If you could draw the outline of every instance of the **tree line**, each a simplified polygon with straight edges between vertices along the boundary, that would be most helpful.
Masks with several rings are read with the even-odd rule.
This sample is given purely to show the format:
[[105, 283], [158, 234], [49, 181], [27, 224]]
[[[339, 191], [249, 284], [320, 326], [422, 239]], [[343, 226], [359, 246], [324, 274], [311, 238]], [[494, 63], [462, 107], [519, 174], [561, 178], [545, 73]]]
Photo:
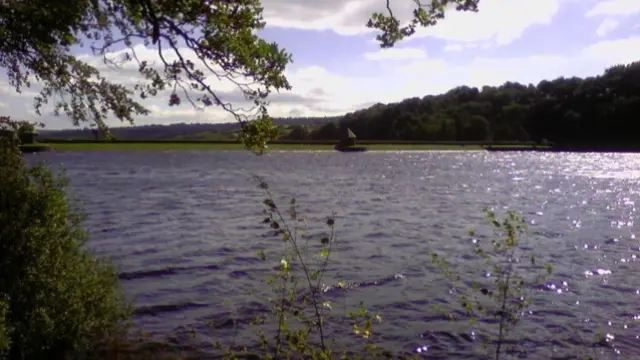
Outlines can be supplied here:
[[[234, 141], [238, 139], [238, 134], [242, 126], [236, 121], [224, 123], [174, 123], [165, 125], [155, 124], [124, 127], [114, 127], [110, 128], [111, 137], [116, 140], [160, 140], [164, 141], [177, 140], [218, 141]], [[311, 131], [331, 121], [339, 121], [342, 117], [300, 117], [274, 118], [272, 122], [279, 130], [279, 139], [306, 139]], [[86, 127], [60, 130], [37, 129], [41, 140], [46, 142], [47, 139], [101, 140], [105, 137], [96, 128]]]
[[[628, 64], [612, 66], [599, 75], [585, 78], [567, 77], [541, 81], [536, 85], [507, 82], [500, 86], [484, 86], [480, 88], [465, 86], [456, 87], [443, 94], [409, 98], [397, 103], [384, 104], [378, 103], [368, 108], [351, 112], [339, 117], [274, 119], [273, 123], [279, 127], [279, 139], [294, 140], [327, 140], [336, 141], [343, 137], [349, 127], [360, 139], [392, 141], [445, 141], [514, 142], [610, 144], [635, 144], [640, 124], [635, 122], [640, 110], [640, 61]], [[234, 140], [240, 128], [238, 123], [223, 124], [188, 124], [154, 125], [111, 129], [118, 139], [163, 139]], [[65, 131], [44, 131], [43, 137], [91, 138], [90, 129]]]
[[606, 69], [601, 75], [584, 78], [572, 77], [561, 77], [554, 80], [544, 80], [536, 85], [507, 82], [500, 86], [484, 86], [480, 89], [467, 86], [457, 87], [443, 94], [409, 98], [397, 103], [379, 104], [347, 114], [338, 121], [329, 122], [318, 128], [306, 132], [298, 130], [292, 131], [289, 135], [299, 134], [313, 140], [338, 140], [350, 128], [360, 139], [375, 140], [470, 141], [526, 141], [564, 143], [618, 143], [636, 144], [640, 126], [637, 120], [640, 110], [640, 61], [624, 65], [617, 65]]

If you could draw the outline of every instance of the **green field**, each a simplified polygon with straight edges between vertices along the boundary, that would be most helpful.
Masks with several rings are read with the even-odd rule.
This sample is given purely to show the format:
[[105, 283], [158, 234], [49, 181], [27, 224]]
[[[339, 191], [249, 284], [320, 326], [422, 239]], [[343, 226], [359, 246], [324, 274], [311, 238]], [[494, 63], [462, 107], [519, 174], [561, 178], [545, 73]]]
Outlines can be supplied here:
[[[156, 143], [60, 143], [42, 144], [51, 147], [52, 150], [65, 151], [118, 151], [143, 150], [245, 150], [242, 144], [226, 143], [183, 143], [160, 142]], [[481, 150], [484, 148], [480, 145], [461, 145], [439, 144], [374, 144], [370, 145], [364, 145], [371, 151], [387, 151], [410, 150], [418, 151], [437, 150]], [[273, 150], [280, 151], [284, 150], [297, 151], [335, 151], [333, 145], [307, 144], [269, 144], [267, 150]]]

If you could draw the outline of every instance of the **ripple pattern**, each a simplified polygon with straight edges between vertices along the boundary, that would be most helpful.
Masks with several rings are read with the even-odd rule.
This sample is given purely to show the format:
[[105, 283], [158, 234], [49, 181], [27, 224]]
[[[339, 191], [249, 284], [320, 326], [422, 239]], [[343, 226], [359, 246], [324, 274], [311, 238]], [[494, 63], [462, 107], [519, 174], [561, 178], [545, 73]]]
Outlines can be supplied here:
[[[323, 219], [333, 211], [338, 212], [338, 249], [330, 266], [331, 280], [370, 281], [403, 275], [375, 286], [327, 293], [335, 302], [336, 323], [348, 308], [365, 299], [368, 307], [382, 312], [386, 320], [377, 328], [383, 343], [395, 349], [428, 354], [429, 358], [484, 358], [477, 345], [490, 333], [491, 324], [467, 325], [446, 320], [434, 305], [456, 310], [450, 287], [429, 261], [429, 253], [435, 250], [453, 260], [459, 271], [472, 277], [477, 271], [470, 262], [468, 230], [482, 225], [482, 207], [512, 208], [524, 214], [532, 232], [527, 244], [541, 260], [556, 265], [552, 280], [533, 289], [534, 303], [518, 331], [519, 343], [537, 358], [568, 358], [575, 344], [592, 343], [598, 332], [604, 332], [607, 346], [594, 348], [605, 356], [640, 359], [640, 278], [638, 273], [640, 250], [636, 206], [640, 201], [640, 156], [632, 154], [491, 153], [479, 152], [374, 152], [355, 155], [329, 152], [277, 152], [261, 157], [238, 151], [184, 151], [140, 152], [52, 152], [29, 156], [29, 160], [43, 160], [54, 166], [63, 165], [71, 182], [70, 192], [85, 210], [91, 237], [88, 246], [99, 255], [115, 259], [127, 292], [136, 304], [135, 325], [157, 334], [167, 334], [190, 327], [207, 336], [230, 337], [228, 328], [267, 310], [264, 300], [269, 294], [261, 281], [278, 263], [258, 261], [255, 252], [263, 247], [268, 255], [277, 251], [280, 242], [266, 235], [262, 221], [262, 196], [251, 175], [265, 176], [281, 203], [295, 196], [315, 235], [324, 232]], [[333, 329], [336, 336], [349, 327]]]

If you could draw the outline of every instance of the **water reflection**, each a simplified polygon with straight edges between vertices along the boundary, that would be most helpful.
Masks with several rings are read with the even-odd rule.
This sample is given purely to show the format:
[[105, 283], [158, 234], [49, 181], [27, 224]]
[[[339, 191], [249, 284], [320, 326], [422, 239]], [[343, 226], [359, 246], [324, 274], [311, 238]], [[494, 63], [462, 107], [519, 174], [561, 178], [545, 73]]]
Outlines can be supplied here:
[[[356, 157], [333, 153], [279, 152], [260, 158], [241, 152], [170, 152], [52, 153], [29, 157], [65, 164], [74, 188], [85, 208], [92, 237], [90, 245], [97, 253], [117, 259], [127, 293], [133, 297], [139, 309], [135, 324], [160, 335], [191, 325], [203, 334], [210, 334], [203, 323], [214, 316], [219, 324], [228, 324], [230, 304], [243, 310], [232, 319], [242, 321], [265, 311], [264, 300], [269, 294], [260, 281], [276, 264], [255, 261], [255, 250], [275, 251], [278, 244], [261, 235], [261, 195], [250, 178], [253, 172], [267, 178], [281, 202], [295, 195], [312, 226], [332, 211], [338, 211], [338, 246], [326, 284], [378, 282], [374, 285], [326, 293], [348, 308], [363, 299], [370, 308], [383, 312], [385, 321], [378, 326], [381, 344], [402, 351], [420, 351], [434, 357], [454, 354], [469, 358], [481, 358], [476, 345], [490, 335], [495, 324], [488, 322], [471, 326], [465, 321], [451, 322], [433, 308], [436, 303], [452, 313], [459, 309], [448, 284], [427, 257], [433, 250], [457, 260], [458, 269], [468, 277], [490, 275], [465, 256], [475, 241], [486, 241], [481, 235], [469, 238], [467, 231], [483, 223], [482, 207], [514, 208], [525, 215], [532, 236], [527, 244], [541, 261], [555, 264], [553, 278], [539, 285], [532, 305], [516, 332], [534, 359], [573, 356], [575, 345], [598, 344], [606, 355], [640, 359], [637, 299], [640, 294], [640, 279], [637, 275], [636, 204], [640, 198], [640, 156], [632, 154], [587, 154], [448, 152], [372, 152]], [[333, 333], [346, 338], [349, 326], [333, 328]], [[343, 314], [337, 311], [334, 319], [339, 322]], [[403, 274], [402, 282], [393, 274]]]

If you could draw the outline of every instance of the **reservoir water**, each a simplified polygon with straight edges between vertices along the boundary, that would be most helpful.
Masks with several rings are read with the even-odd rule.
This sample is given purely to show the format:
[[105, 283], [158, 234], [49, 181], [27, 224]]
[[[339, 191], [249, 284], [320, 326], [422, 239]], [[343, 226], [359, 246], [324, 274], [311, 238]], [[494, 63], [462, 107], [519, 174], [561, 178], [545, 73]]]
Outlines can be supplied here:
[[[257, 174], [268, 181], [278, 203], [285, 207], [294, 196], [316, 242], [327, 230], [326, 217], [336, 212], [336, 244], [325, 283], [379, 281], [378, 285], [327, 294], [333, 303], [333, 313], [339, 325], [346, 311], [363, 301], [370, 310], [380, 311], [385, 320], [374, 328], [382, 344], [400, 352], [422, 348], [429, 358], [482, 358], [481, 339], [487, 325], [447, 320], [437, 308], [460, 309], [451, 287], [428, 258], [433, 250], [457, 264], [458, 271], [465, 277], [483, 277], [484, 271], [472, 258], [470, 229], [485, 229], [482, 208], [488, 205], [499, 212], [509, 208], [522, 213], [530, 227], [525, 249], [535, 252], [539, 262], [552, 262], [555, 272], [531, 293], [534, 302], [513, 334], [533, 358], [564, 358], [575, 353], [575, 344], [604, 336], [607, 345], [594, 348], [603, 357], [640, 359], [640, 242], [636, 203], [640, 204], [640, 154], [454, 152], [372, 152], [357, 154], [326, 152], [275, 152], [259, 157], [244, 151], [99, 151], [94, 152], [54, 152], [28, 155], [29, 161], [42, 160], [54, 167], [63, 166], [70, 181], [70, 193], [84, 209], [91, 237], [88, 246], [99, 255], [113, 259], [119, 268], [125, 291], [136, 307], [134, 325], [160, 338], [169, 337], [179, 342], [189, 342], [187, 334], [193, 328], [201, 339], [227, 341], [250, 338], [244, 325], [232, 329], [232, 319], [242, 323], [265, 310], [270, 293], [263, 280], [280, 264], [276, 255], [283, 244], [262, 224], [263, 194], [252, 177]], [[351, 328], [345, 323], [332, 333], [345, 338]], [[261, 261], [255, 253], [264, 248], [268, 261]]]

